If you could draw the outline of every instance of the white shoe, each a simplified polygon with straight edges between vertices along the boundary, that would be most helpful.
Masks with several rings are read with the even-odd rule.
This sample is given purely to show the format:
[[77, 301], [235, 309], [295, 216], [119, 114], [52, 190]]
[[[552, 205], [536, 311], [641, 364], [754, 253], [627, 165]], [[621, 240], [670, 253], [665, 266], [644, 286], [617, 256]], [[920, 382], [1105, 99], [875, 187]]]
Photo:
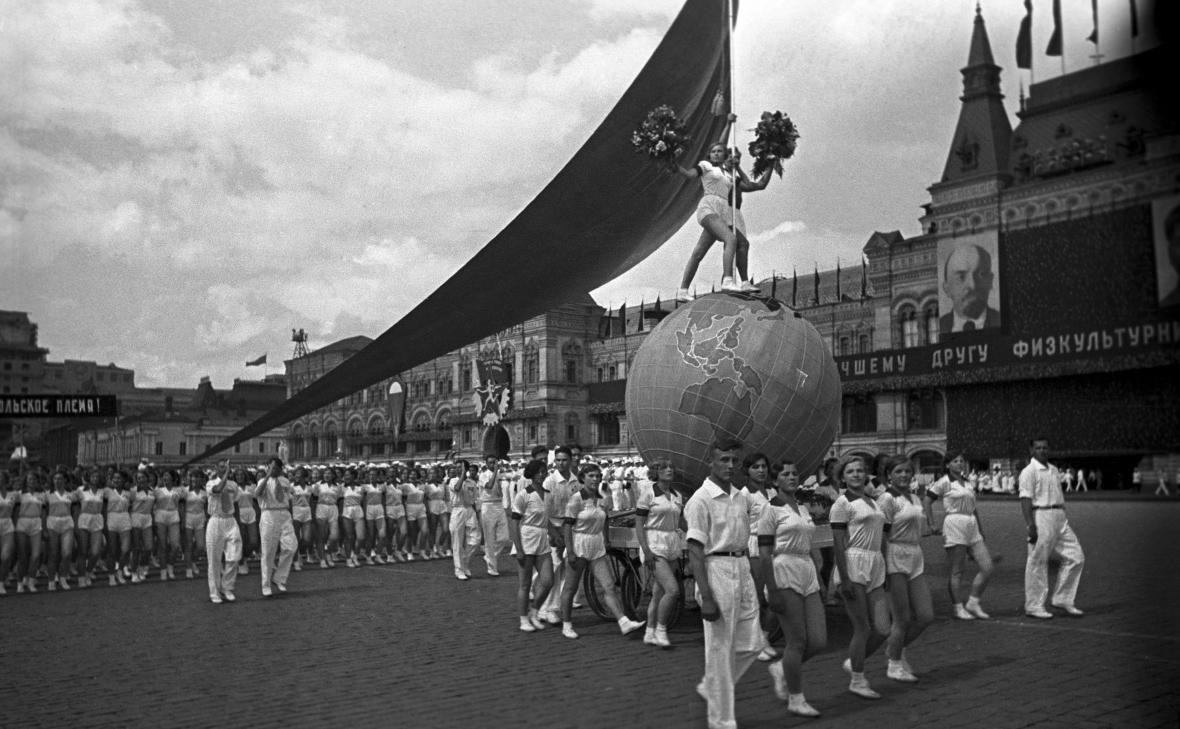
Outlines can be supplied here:
[[522, 616], [520, 619], [520, 623], [519, 628], [522, 632], [526, 632], [530, 633], [539, 630], [532, 623], [530, 618]]
[[56, 578], [49, 580], [47, 586], [47, 590], [51, 592], [56, 591], [57, 587], [57, 582]]
[[768, 671], [772, 680], [772, 687], [776, 696], [780, 700], [785, 701], [789, 701], [789, 692], [786, 683], [784, 670], [781, 662], [773, 662], [768, 665]]
[[849, 691], [864, 698], [871, 699], [878, 699], [882, 696], [872, 689], [862, 673], [859, 676], [854, 674], [849, 685]]
[[232, 603], [236, 601], [236, 597], [232, 591], [223, 591], [225, 601]]
[[656, 645], [655, 638], [655, 629], [649, 626], [645, 631], [643, 639], [643, 643], [649, 645]]
[[970, 612], [966, 608], [962, 603], [959, 603], [954, 606], [954, 618], [961, 620], [974, 620], [975, 616]]
[[109, 587], [115, 587], [119, 584], [116, 580], [115, 574], [108, 574], [109, 582]]
[[742, 287], [731, 277], [722, 277], [721, 290], [725, 292], [739, 292], [743, 291]]
[[193, 579], [194, 573], [193, 575], [193, 571], [190, 567], [190, 569], [186, 569], [185, 574], [186, 579]]
[[570, 639], [578, 639], [579, 637], [578, 633], [573, 629], [572, 624], [565, 623], [567, 624], [563, 624], [562, 633], [563, 636]]
[[22, 580], [17, 583], [17, 591], [16, 589], [17, 594], [21, 594], [26, 592], [26, 581]]
[[263, 585], [261, 589], [263, 597], [269, 597], [273, 595], [271, 585]]
[[900, 661], [889, 660], [886, 675], [891, 680], [907, 683], [913, 683], [918, 681], [918, 678], [908, 671]]
[[160, 581], [166, 581], [169, 579], [167, 569], [161, 569], [159, 576]]
[[985, 620], [990, 619], [990, 615], [983, 610], [978, 599], [976, 598], [969, 598], [964, 609], [977, 618]]
[[497, 577], [501, 575], [496, 569], [489, 567], [487, 571], [487, 575], [491, 577]]
[[853, 674], [850, 658], [846, 658], [842, 663], [842, 670], [850, 676]]
[[222, 604], [223, 601], [220, 595], [215, 594], [210, 596], [210, 602], [214, 604]]
[[757, 660], [763, 662], [769, 662], [774, 660], [779, 656], [769, 645], [761, 650], [757, 656]]
[[175, 580], [176, 578], [173, 564], [172, 566], [170, 563], [167, 567], [167, 572], [169, 580]]
[[281, 593], [286, 593], [287, 591], [285, 584], [275, 583], [275, 588]]
[[688, 302], [692, 300], [691, 294], [688, 289], [684, 288], [680, 288], [676, 290], [675, 297], [675, 301], [682, 302]]
[[646, 621], [634, 621], [626, 616], [622, 616], [618, 621], [619, 628], [622, 635], [626, 635], [645, 626]]
[[244, 575], [248, 575], [249, 571], [248, 564], [244, 562], [242, 562], [239, 567], [239, 574]]
[[406, 561], [414, 561], [416, 556], [412, 553], [410, 553], [406, 555]]
[[138, 584], [144, 581], [144, 579], [138, 571], [132, 575], [131, 580], [130, 580], [132, 584]]
[[673, 647], [669, 639], [668, 640], [666, 629], [662, 629], [657, 627], [654, 632], [654, 644], [661, 648], [668, 648]]
[[469, 579], [464, 571], [460, 570], [455, 570], [454, 574], [457, 580], [465, 581]]
[[538, 631], [545, 630], [547, 626], [545, 622], [540, 619], [538, 615], [530, 614], [528, 617], [528, 621], [533, 628]]
[[1025, 613], [1026, 616], [1045, 620], [1054, 618], [1053, 614], [1043, 608], [1039, 608], [1035, 610], [1026, 610]]
[[70, 587], [68, 583], [67, 577], [61, 576], [58, 580], [61, 588], [64, 592], [70, 590]]
[[292, 568], [295, 571], [302, 571], [302, 561], [298, 561], [293, 563]]
[[751, 281], [742, 281], [739, 286], [741, 291], [749, 293], [756, 292], [760, 292], [760, 288]]
[[1051, 603], [1053, 607], [1063, 611], [1069, 615], [1075, 617], [1080, 617], [1084, 615], [1084, 612], [1072, 604], [1068, 605], [1055, 603]]
[[795, 696], [791, 696], [788, 700], [787, 712], [797, 715], [807, 717], [817, 717], [821, 714], [806, 701], [802, 694]]

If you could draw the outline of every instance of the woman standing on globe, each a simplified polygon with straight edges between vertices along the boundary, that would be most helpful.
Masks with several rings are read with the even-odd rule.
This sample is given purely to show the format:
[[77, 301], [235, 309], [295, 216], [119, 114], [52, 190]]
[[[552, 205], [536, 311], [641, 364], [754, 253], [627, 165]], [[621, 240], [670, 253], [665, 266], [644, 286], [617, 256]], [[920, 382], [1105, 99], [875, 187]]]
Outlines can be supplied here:
[[785, 645], [782, 661], [768, 665], [778, 699], [788, 701], [788, 711], [796, 715], [814, 717], [820, 714], [806, 701], [802, 686], [802, 663], [824, 649], [827, 641], [826, 620], [820, 590], [817, 567], [821, 559], [818, 549], [811, 546], [815, 528], [810, 511], [796, 500], [799, 479], [796, 465], [788, 461], [781, 464], [775, 482], [776, 494], [764, 510], [756, 531], [761, 558], [760, 563], [771, 609], [778, 619], [784, 631]]
[[[980, 599], [989, 582], [993, 567], [993, 561], [984, 540], [977, 513], [975, 492], [964, 476], [969, 463], [964, 453], [952, 451], [945, 462], [945, 475], [926, 489], [925, 510], [927, 522], [935, 534], [940, 533], [934, 526], [932, 507], [933, 501], [942, 498], [945, 514], [941, 531], [950, 563], [948, 589], [956, 618], [961, 620], [986, 619], [990, 617], [981, 607]], [[971, 584], [967, 600], [963, 603], [961, 586], [968, 550], [980, 569]]]
[[680, 587], [671, 563], [681, 559], [684, 547], [680, 531], [683, 521], [682, 515], [684, 498], [674, 487], [675, 472], [670, 459], [657, 459], [651, 463], [648, 476], [654, 483], [650, 489], [642, 489], [635, 509], [635, 527], [642, 563], [654, 574], [652, 593], [647, 612], [647, 625], [643, 643], [666, 648], [672, 646], [667, 636], [667, 625], [680, 594]]
[[840, 582], [839, 588], [853, 626], [853, 634], [849, 647], [849, 657], [842, 665], [851, 676], [849, 691], [865, 698], [876, 699], [881, 695], [872, 689], [864, 675], [864, 662], [884, 641], [890, 630], [890, 617], [884, 589], [886, 560], [883, 551], [883, 536], [886, 516], [877, 503], [866, 494], [868, 475], [864, 462], [858, 456], [845, 456], [836, 464], [836, 479], [846, 489], [833, 505], [830, 516], [834, 545], [835, 562]]
[[[700, 263], [714, 242], [719, 240], [723, 242], [723, 274], [722, 291], [758, 291], [757, 287], [747, 280], [747, 261], [749, 242], [745, 234], [745, 223], [740, 211], [740, 202], [730, 205], [736, 175], [739, 192], [751, 192], [764, 189], [769, 181], [769, 170], [756, 182], [751, 181], [740, 168], [736, 151], [732, 158], [726, 145], [730, 127], [737, 117], [731, 113], [719, 140], [709, 148], [707, 159], [700, 161], [692, 170], [673, 164], [673, 170], [685, 177], [701, 180], [704, 193], [697, 207], [696, 218], [703, 230], [685, 268], [676, 296], [677, 300], [685, 301], [689, 299], [689, 287]], [[741, 281], [734, 282], [735, 258]]]

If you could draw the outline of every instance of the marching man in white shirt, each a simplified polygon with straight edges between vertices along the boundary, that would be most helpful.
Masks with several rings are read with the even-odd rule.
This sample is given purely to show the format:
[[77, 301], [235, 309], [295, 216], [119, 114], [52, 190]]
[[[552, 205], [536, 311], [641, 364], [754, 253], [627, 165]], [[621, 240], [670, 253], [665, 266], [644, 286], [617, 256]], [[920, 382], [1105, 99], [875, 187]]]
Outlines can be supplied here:
[[733, 486], [732, 478], [740, 462], [741, 443], [730, 439], [721, 439], [712, 446], [710, 475], [685, 504], [683, 515], [687, 525], [687, 545], [703, 621], [705, 649], [705, 675], [696, 690], [708, 703], [707, 720], [709, 729], [736, 729], [734, 706], [734, 687], [764, 647], [764, 640], [759, 621], [759, 604], [747, 554], [751, 508], [748, 493]]
[[[295, 535], [290, 507], [291, 483], [283, 474], [283, 461], [274, 456], [268, 463], [267, 475], [249, 489], [261, 508], [260, 533], [262, 556], [261, 576], [263, 596], [268, 597], [272, 595], [272, 584], [280, 592], [286, 592], [286, 584], [298, 543]], [[276, 567], [276, 547], [278, 551], [278, 558]]]
[[1048, 560], [1055, 553], [1061, 561], [1056, 587], [1051, 602], [1053, 606], [1077, 618], [1084, 614], [1074, 603], [1084, 564], [1084, 556], [1081, 546], [1066, 517], [1060, 475], [1057, 468], [1048, 463], [1049, 444], [1045, 438], [1035, 438], [1030, 443], [1031, 460], [1019, 475], [1019, 497], [1028, 532], [1028, 553], [1025, 575], [1025, 614], [1042, 620], [1052, 618], [1053, 614], [1046, 610], [1045, 603], [1048, 592]]
[[206, 484], [209, 516], [206, 527], [207, 570], [210, 602], [217, 604], [235, 601], [234, 589], [242, 550], [242, 542], [239, 528], [234, 517], [234, 506], [238, 499], [240, 491], [239, 485], [229, 478], [230, 464], [228, 459], [222, 463], [219, 473]]

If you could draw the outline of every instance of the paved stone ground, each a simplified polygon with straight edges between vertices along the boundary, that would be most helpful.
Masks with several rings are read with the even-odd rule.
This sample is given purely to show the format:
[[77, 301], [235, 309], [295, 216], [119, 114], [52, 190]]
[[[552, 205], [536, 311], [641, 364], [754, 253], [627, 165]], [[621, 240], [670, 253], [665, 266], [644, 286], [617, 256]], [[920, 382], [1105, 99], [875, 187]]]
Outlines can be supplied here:
[[[516, 580], [506, 558], [503, 578], [486, 578], [477, 557], [476, 579], [464, 584], [453, 579], [448, 561], [294, 573], [288, 595], [263, 600], [256, 568], [239, 582], [237, 604], [214, 606], [207, 601], [204, 580], [0, 597], [3, 649], [0, 655], [0, 727], [250, 726], [567, 727], [704, 727], [704, 705], [692, 691], [704, 664], [699, 620], [691, 612], [672, 633], [675, 649], [659, 652], [581, 609], [574, 620], [583, 638], [565, 641], [555, 629], [530, 636], [519, 632], [512, 605]], [[1039, 622], [1022, 616], [1023, 530], [1016, 501], [985, 501], [980, 512], [992, 550], [1004, 556], [985, 600], [993, 621], [951, 622], [943, 583], [947, 564], [937, 540], [925, 546], [938, 619], [909, 651], [922, 682], [908, 687], [885, 680], [883, 656], [870, 657], [867, 674], [885, 698], [870, 702], [848, 693], [841, 665], [850, 630], [841, 612], [829, 610], [830, 648], [805, 666], [807, 697], [824, 715], [815, 721], [792, 717], [773, 696], [765, 668], [758, 663], [738, 685], [738, 718], [742, 728], [808, 725], [815, 727], [1176, 727], [1180, 722], [1180, 592], [1176, 565], [1180, 543], [1180, 502], [1088, 502], [1071, 505], [1069, 515], [1088, 555], [1079, 602], [1087, 617]]]

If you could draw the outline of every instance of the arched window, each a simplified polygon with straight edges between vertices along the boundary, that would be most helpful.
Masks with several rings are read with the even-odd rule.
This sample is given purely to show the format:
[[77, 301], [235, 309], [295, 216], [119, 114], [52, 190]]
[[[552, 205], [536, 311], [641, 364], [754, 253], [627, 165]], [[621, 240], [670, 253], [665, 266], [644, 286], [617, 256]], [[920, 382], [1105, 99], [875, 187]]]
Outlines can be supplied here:
[[413, 422], [412, 429], [417, 432], [425, 432], [431, 430], [431, 420], [429, 415], [423, 412], [416, 415]]
[[920, 342], [919, 337], [919, 325], [914, 307], [908, 305], [899, 310], [898, 315], [900, 338], [900, 343], [902, 348], [909, 348], [919, 346]]
[[605, 413], [597, 416], [597, 441], [599, 445], [618, 445], [620, 441], [620, 425], [617, 413]]
[[442, 431], [450, 430], [450, 424], [451, 410], [443, 410], [438, 415], [436, 429]]
[[877, 432], [877, 411], [875, 399], [871, 396], [850, 396], [843, 397], [842, 410], [842, 433], [847, 434]]
[[325, 425], [324, 430], [322, 456], [326, 458], [333, 458], [337, 456], [338, 444], [338, 437], [335, 423], [330, 422]]
[[939, 327], [937, 303], [931, 303], [926, 306], [923, 312], [924, 326], [927, 344], [937, 344], [939, 340]]
[[578, 416], [573, 412], [568, 412], [565, 417], [566, 433], [566, 443], [575, 443], [579, 441], [580, 422]]
[[609, 380], [614, 381], [618, 379], [617, 372], [617, 365], [611, 364], [608, 369]]
[[852, 338], [846, 334], [840, 334], [838, 342], [837, 356], [843, 356], [853, 354], [852, 347]]
[[536, 384], [539, 380], [539, 353], [535, 345], [531, 343], [527, 345], [524, 356], [525, 379], [527, 384]]
[[872, 350], [871, 338], [871, 333], [863, 333], [863, 332], [858, 335], [859, 344], [858, 351], [859, 354], [869, 354]]

